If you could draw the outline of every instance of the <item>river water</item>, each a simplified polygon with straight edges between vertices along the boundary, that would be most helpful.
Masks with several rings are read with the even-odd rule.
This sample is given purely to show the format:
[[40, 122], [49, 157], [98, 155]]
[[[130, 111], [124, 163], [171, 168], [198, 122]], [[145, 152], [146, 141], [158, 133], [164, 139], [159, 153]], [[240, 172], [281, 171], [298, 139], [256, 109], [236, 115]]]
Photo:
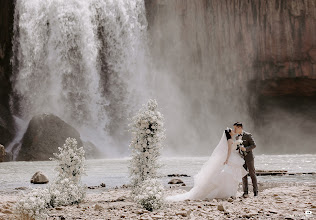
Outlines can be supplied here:
[[[0, 193], [6, 193], [15, 192], [17, 187], [28, 187], [26, 188], [42, 187], [46, 185], [35, 185], [30, 183], [30, 179], [35, 172], [42, 171], [51, 181], [56, 175], [54, 168], [56, 164], [52, 161], [41, 161], [39, 162], [14, 162], [0, 163]], [[128, 167], [130, 158], [121, 158], [119, 159], [95, 159], [86, 161], [86, 175], [82, 177], [82, 182], [88, 186], [96, 186], [105, 183], [108, 189], [117, 186], [121, 186], [129, 183]], [[292, 155], [257, 155], [255, 158], [255, 166], [257, 170], [286, 170], [290, 173], [316, 172], [316, 154], [294, 154]], [[193, 176], [197, 173], [208, 157], [163, 157], [160, 162], [164, 165], [161, 169], [161, 179], [165, 186], [172, 177], [167, 177], [168, 174], [186, 174], [191, 177], [180, 177], [185, 183], [187, 187], [193, 187]], [[316, 175], [286, 175], [284, 176], [258, 176], [258, 182], [265, 185], [271, 185], [288, 184], [292, 185], [309, 184], [316, 184]]]

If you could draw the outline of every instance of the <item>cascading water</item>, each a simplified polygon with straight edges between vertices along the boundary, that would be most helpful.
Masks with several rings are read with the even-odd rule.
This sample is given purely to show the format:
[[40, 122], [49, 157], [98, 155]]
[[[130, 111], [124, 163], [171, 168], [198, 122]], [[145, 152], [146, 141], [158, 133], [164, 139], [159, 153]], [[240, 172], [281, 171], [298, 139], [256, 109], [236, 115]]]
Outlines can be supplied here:
[[[83, 139], [91, 141], [105, 151], [107, 155], [117, 156], [120, 148], [114, 146], [118, 136], [126, 135], [126, 129], [121, 128], [125, 123], [118, 123], [126, 120], [142, 96], [137, 94], [139, 90], [135, 85], [145, 78], [144, 64], [140, 65], [146, 55], [146, 51], [144, 47], [146, 23], [144, 3], [140, 0], [93, 0], [89, 1], [81, 0], [17, 0], [15, 9], [14, 50], [13, 65], [15, 69], [12, 79], [13, 83], [12, 107], [15, 115], [26, 123], [36, 114], [45, 113], [52, 113], [58, 116], [79, 130]], [[11, 146], [20, 141], [21, 133], [25, 132], [26, 126], [18, 126], [19, 132]], [[118, 108], [118, 106], [125, 106], [125, 108]]]
[[[15, 17], [14, 23], [12, 92], [11, 105], [19, 132], [7, 150], [16, 149], [31, 117], [44, 112], [51, 112], [75, 127], [84, 139], [92, 142], [109, 155], [116, 156], [121, 153], [126, 156], [129, 137], [127, 130], [127, 120], [149, 97], [157, 100], [166, 120], [167, 139], [164, 153], [188, 155], [206, 155], [216, 145], [222, 130], [237, 120], [243, 121], [246, 130], [252, 132], [258, 144], [267, 147], [267, 136], [271, 143], [271, 152], [275, 151], [275, 143], [288, 149], [288, 145], [293, 146], [293, 153], [301, 144], [301, 140], [296, 138], [297, 133], [306, 137], [305, 149], [313, 149], [313, 143], [309, 133], [314, 124], [314, 120], [304, 119], [313, 114], [313, 109], [301, 117], [291, 114], [286, 114], [288, 107], [285, 101], [283, 107], [285, 111], [280, 120], [278, 108], [269, 115], [258, 100], [270, 100], [269, 96], [258, 99], [258, 93], [264, 92], [260, 86], [264, 79], [275, 76], [292, 77], [292, 70], [300, 75], [310, 72], [312, 63], [309, 53], [312, 49], [313, 33], [314, 16], [304, 16], [313, 14], [315, 6], [310, 1], [284, 3], [279, 1], [268, 1], [263, 4], [250, 1], [195, 1], [187, 0], [175, 1], [157, 0], [153, 1], [137, 0], [16, 0]], [[284, 127], [290, 126], [299, 128], [290, 135]], [[260, 146], [255, 152], [266, 152]], [[297, 124], [304, 124], [306, 132]], [[285, 136], [289, 136], [288, 142], [283, 141]], [[279, 31], [270, 33], [271, 28]], [[279, 94], [281, 99], [283, 104], [283, 95]], [[273, 122], [265, 125], [265, 121]]]

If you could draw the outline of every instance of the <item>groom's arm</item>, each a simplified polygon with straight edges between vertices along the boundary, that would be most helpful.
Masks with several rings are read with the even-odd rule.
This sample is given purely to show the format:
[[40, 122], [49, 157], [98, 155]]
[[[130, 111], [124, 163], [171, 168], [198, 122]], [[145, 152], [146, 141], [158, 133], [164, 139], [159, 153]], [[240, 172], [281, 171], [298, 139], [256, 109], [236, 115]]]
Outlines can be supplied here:
[[249, 152], [255, 148], [256, 148], [256, 144], [252, 136], [253, 135], [249, 133], [248, 138], [249, 144], [251, 145], [244, 147], [246, 148], [246, 152]]

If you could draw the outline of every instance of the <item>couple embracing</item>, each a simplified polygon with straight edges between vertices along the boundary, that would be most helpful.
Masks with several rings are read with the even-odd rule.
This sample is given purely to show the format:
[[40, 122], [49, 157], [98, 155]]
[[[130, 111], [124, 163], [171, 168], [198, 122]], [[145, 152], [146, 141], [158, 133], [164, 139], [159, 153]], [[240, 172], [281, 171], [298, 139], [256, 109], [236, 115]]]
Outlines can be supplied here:
[[258, 196], [258, 190], [257, 181], [254, 164], [254, 157], [252, 151], [256, 146], [256, 144], [251, 133], [244, 131], [242, 123], [236, 122], [233, 129], [229, 128], [225, 129], [221, 138], [221, 139], [208, 160], [202, 167], [200, 171], [194, 176], [194, 186], [190, 191], [185, 193], [167, 197], [166, 200], [171, 201], [182, 201], [187, 199], [194, 200], [220, 198], [235, 198], [239, 183], [242, 179], [243, 185], [243, 197], [248, 197], [248, 181], [247, 177], [248, 171], [252, 180], [254, 196]]

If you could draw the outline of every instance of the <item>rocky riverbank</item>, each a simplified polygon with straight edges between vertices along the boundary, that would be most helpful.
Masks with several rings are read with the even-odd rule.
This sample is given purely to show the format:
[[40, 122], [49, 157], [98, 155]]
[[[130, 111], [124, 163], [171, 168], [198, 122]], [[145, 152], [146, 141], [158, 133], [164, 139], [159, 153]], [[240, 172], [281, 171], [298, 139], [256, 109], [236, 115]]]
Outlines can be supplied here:
[[[316, 214], [316, 185], [305, 185], [297, 186], [283, 185], [271, 188], [265, 188], [261, 190], [258, 197], [254, 197], [251, 193], [249, 198], [241, 198], [241, 191], [238, 192], [236, 199], [219, 199], [190, 201], [190, 200], [174, 203], [167, 203], [163, 209], [153, 212], [149, 212], [134, 203], [129, 197], [130, 189], [123, 187], [119, 188], [107, 189], [93, 193], [88, 193], [86, 200], [82, 204], [64, 207], [59, 207], [49, 210], [49, 219], [119, 219], [123, 218], [128, 219], [303, 219], [314, 218]], [[0, 195], [0, 219], [16, 219], [19, 217], [14, 214], [13, 208], [18, 196], [17, 194], [11, 194], [3, 195]], [[176, 187], [165, 191], [167, 195], [184, 192], [184, 189]]]

